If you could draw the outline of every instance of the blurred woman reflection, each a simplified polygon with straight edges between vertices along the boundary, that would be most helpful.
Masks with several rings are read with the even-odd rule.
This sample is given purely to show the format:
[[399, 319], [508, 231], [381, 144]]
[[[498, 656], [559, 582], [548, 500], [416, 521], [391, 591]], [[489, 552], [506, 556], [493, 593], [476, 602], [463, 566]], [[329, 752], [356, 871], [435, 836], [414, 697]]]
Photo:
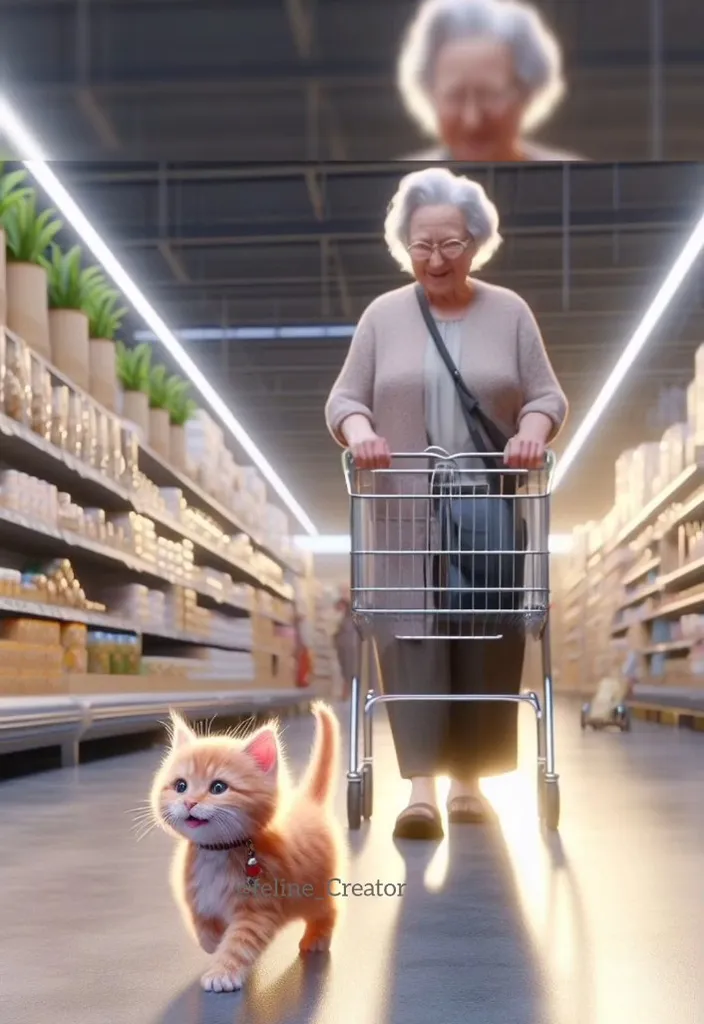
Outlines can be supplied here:
[[406, 108], [422, 130], [439, 141], [435, 148], [415, 155], [413, 159], [473, 162], [562, 161], [581, 159], [573, 155], [553, 150], [529, 140], [525, 135], [547, 121], [564, 94], [560, 44], [532, 6], [517, 0], [424, 0], [405, 38], [399, 60], [398, 83]]

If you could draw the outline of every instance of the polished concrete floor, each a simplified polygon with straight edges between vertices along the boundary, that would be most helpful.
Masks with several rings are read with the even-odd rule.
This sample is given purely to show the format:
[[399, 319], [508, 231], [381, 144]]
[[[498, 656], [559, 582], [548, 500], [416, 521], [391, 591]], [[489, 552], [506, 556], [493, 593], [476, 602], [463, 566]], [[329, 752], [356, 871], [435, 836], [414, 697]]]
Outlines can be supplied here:
[[[4, 1024], [466, 1024], [661, 1024], [669, 1020], [692, 1024], [704, 1021], [704, 798], [704, 736], [636, 723], [632, 735], [580, 734], [577, 705], [558, 709], [558, 734], [564, 810], [561, 838], [546, 842], [537, 830], [529, 774], [501, 780], [488, 790], [500, 814], [501, 828], [490, 830], [457, 826], [440, 846], [413, 844], [398, 850], [390, 838], [390, 824], [405, 790], [397, 781], [386, 724], [380, 716], [376, 736], [377, 812], [371, 827], [352, 837], [351, 879], [406, 882], [405, 897], [349, 899], [330, 959], [304, 966], [296, 958], [299, 928], [284, 932], [260, 964], [247, 991], [232, 995], [201, 994], [197, 981], [206, 959], [183, 931], [167, 887], [168, 839], [155, 833], [137, 843], [130, 827], [130, 812], [144, 797], [160, 753], [148, 752], [0, 784], [0, 1021]], [[284, 733], [295, 763], [302, 763], [313, 731], [308, 718], [291, 720]], [[340, 783], [340, 814], [344, 805], [344, 786]]]

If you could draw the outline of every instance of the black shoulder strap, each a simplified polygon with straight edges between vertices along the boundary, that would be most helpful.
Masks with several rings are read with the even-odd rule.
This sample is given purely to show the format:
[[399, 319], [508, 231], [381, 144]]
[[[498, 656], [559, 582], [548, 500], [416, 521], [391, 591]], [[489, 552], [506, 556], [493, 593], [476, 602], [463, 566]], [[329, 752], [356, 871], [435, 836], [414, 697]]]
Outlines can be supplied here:
[[490, 442], [495, 448], [496, 453], [502, 453], [506, 447], [509, 440], [497, 426], [485, 415], [476, 398], [467, 386], [452, 359], [443, 340], [431, 311], [426, 295], [419, 283], [415, 289], [418, 302], [425, 322], [429, 330], [437, 349], [451, 376], [458, 392], [470, 435], [478, 453], [487, 453], [486, 441], [477, 427], [478, 422], [481, 426]]

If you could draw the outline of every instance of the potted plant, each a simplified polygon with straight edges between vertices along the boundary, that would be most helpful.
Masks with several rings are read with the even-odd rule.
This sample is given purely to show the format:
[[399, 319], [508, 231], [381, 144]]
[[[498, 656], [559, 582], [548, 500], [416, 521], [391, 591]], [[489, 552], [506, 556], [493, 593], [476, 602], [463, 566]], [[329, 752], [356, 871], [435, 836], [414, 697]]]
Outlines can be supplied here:
[[41, 261], [47, 273], [51, 356], [54, 366], [81, 389], [87, 391], [89, 387], [89, 321], [88, 312], [92, 291], [103, 276], [98, 267], [82, 268], [82, 252], [78, 245], [65, 252], [55, 243], [51, 244], [49, 257], [42, 257]]
[[86, 307], [89, 320], [89, 391], [93, 398], [112, 412], [117, 412], [118, 390], [116, 344], [115, 339], [128, 310], [119, 304], [121, 295], [109, 285], [103, 276], [96, 283], [90, 294]]
[[185, 426], [188, 421], [192, 419], [198, 410], [198, 405], [190, 396], [190, 382], [174, 375], [169, 382], [169, 388], [168, 407], [170, 419], [170, 461], [175, 468], [182, 472], [187, 471]]
[[48, 209], [41, 212], [37, 210], [35, 192], [31, 192], [12, 204], [3, 219], [6, 246], [7, 268], [7, 326], [27, 342], [31, 349], [49, 359], [51, 355], [48, 311], [47, 272], [41, 260], [63, 225], [55, 216], [55, 210]]
[[164, 365], [159, 364], [151, 368], [149, 382], [149, 445], [166, 460], [170, 460], [170, 419], [169, 406], [171, 391], [171, 385], [167, 370]]
[[0, 162], [0, 324], [5, 324], [7, 320], [7, 284], [6, 261], [6, 242], [4, 228], [4, 220], [14, 205], [27, 199], [31, 194], [31, 189], [23, 186], [28, 174], [22, 170], [5, 173], [4, 162]]
[[134, 348], [129, 348], [118, 340], [116, 348], [118, 379], [122, 388], [122, 417], [134, 424], [142, 435], [142, 439], [146, 441], [149, 435], [149, 401], [152, 348], [147, 344], [142, 344]]

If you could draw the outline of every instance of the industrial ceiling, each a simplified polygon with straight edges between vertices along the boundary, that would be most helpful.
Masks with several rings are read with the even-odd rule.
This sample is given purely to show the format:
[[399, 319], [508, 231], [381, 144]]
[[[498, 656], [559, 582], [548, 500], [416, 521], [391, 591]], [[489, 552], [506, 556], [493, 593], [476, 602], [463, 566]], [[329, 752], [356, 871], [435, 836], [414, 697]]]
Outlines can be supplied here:
[[[188, 342], [189, 351], [224, 394], [322, 530], [341, 533], [346, 527], [346, 504], [337, 452], [323, 424], [323, 403], [346, 354], [350, 328], [373, 297], [406, 282], [384, 247], [382, 228], [386, 207], [408, 165], [391, 164], [140, 166], [74, 165], [60, 167], [61, 175], [174, 329], [209, 327], [231, 332], [221, 340]], [[459, 168], [483, 183], [501, 213], [504, 244], [481, 276], [518, 291], [535, 309], [552, 361], [570, 397], [572, 430], [586, 412], [700, 214], [704, 195], [704, 167], [694, 164], [585, 165]], [[562, 528], [608, 510], [615, 458], [623, 448], [663, 432], [665, 424], [659, 413], [662, 389], [687, 383], [693, 374], [693, 354], [704, 336], [700, 267], [693, 271], [573, 473], [568, 477], [556, 503], [556, 525]]]
[[[268, 335], [189, 344], [189, 350], [218, 386], [322, 531], [339, 532], [347, 528], [346, 506], [338, 455], [322, 424], [322, 404], [346, 353], [349, 327], [376, 294], [405, 282], [383, 247], [382, 228], [386, 206], [407, 166], [395, 161], [422, 143], [398, 101], [393, 80], [399, 38], [416, 5], [410, 0], [82, 0], [0, 0], [3, 79], [60, 175], [174, 328], [269, 328]], [[463, 169], [483, 183], [499, 207], [505, 244], [482, 276], [517, 290], [532, 304], [572, 406], [570, 434], [590, 404], [692, 226], [704, 199], [702, 108], [704, 93], [704, 10], [686, 0], [546, 1], [539, 5], [564, 42], [570, 95], [543, 139], [594, 159], [568, 168], [524, 165]], [[659, 400], [664, 387], [688, 382], [704, 326], [698, 267], [556, 500], [555, 527], [562, 529], [608, 509], [614, 457], [625, 447], [663, 431]], [[271, 331], [295, 326], [303, 329], [275, 339]], [[653, 157], [691, 162], [667, 165], [647, 162]], [[320, 336], [320, 326], [336, 327], [338, 336]]]
[[[2, 74], [35, 122], [51, 156], [62, 159], [291, 161], [309, 159], [390, 160], [416, 151], [422, 140], [401, 105], [394, 81], [400, 41], [416, 7], [416, 0], [0, 0]], [[702, 109], [704, 102], [704, 7], [686, 0], [536, 0], [563, 46], [569, 96], [543, 134], [544, 140], [594, 160], [704, 160]]]

